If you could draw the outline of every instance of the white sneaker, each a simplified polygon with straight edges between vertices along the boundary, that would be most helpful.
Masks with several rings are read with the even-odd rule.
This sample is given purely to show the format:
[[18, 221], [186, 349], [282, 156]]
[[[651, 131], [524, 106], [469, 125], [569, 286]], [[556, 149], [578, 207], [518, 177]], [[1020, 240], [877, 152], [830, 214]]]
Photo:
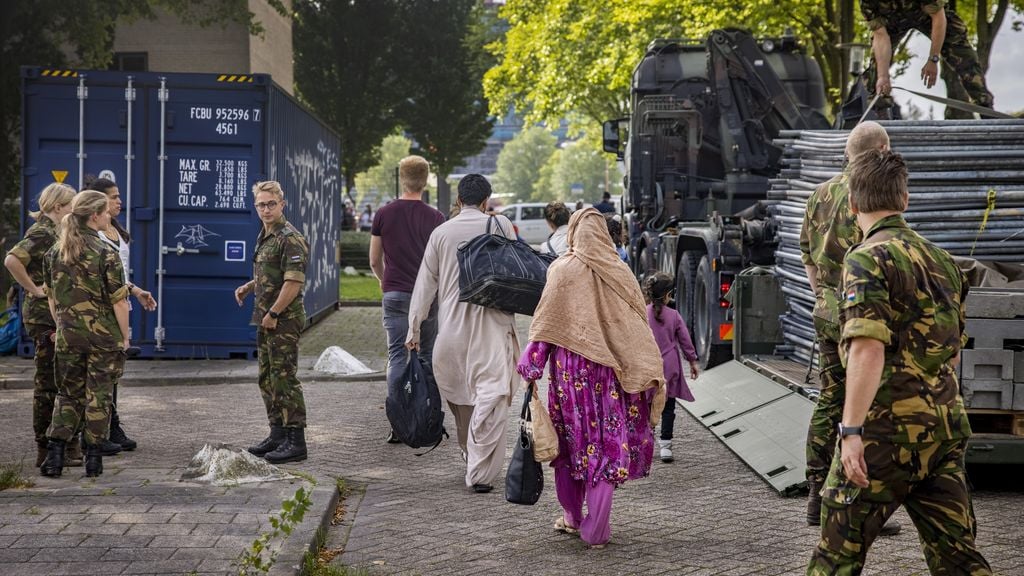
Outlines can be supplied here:
[[670, 439], [668, 440], [658, 439], [658, 443], [660, 450], [659, 456], [662, 462], [668, 463], [673, 461], [672, 444], [672, 440]]

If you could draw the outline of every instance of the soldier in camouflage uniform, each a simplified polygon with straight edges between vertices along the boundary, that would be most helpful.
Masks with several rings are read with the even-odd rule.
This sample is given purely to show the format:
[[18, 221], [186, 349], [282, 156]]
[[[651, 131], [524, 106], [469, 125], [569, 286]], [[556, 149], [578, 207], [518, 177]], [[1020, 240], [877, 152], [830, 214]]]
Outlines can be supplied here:
[[[46, 283], [43, 272], [45, 255], [57, 241], [57, 226], [63, 216], [69, 212], [75, 191], [72, 187], [59, 183], [52, 183], [42, 190], [38, 201], [40, 210], [29, 215], [37, 221], [26, 231], [25, 237], [12, 248], [5, 259], [5, 264], [12, 276], [25, 290], [22, 313], [25, 330], [33, 340], [35, 368], [33, 403], [33, 425], [37, 449], [36, 467], [41, 466], [47, 452], [46, 432], [52, 418], [54, 401], [57, 393], [54, 371], [54, 340], [56, 325], [50, 311], [44, 289]], [[81, 464], [80, 455], [76, 454], [77, 463]]]
[[[809, 525], [819, 525], [821, 513], [820, 491], [826, 479], [836, 443], [836, 427], [840, 420], [843, 405], [845, 372], [839, 357], [838, 344], [840, 339], [839, 316], [839, 292], [843, 258], [848, 248], [861, 240], [861, 233], [848, 202], [848, 169], [817, 187], [808, 200], [800, 237], [801, 256], [816, 300], [813, 316], [818, 352], [820, 392], [809, 426], [806, 450], [809, 495], [806, 519]], [[884, 128], [876, 122], [862, 122], [849, 134], [845, 151], [847, 161], [868, 150], [886, 150], [889, 146], [889, 138]], [[890, 521], [884, 534], [893, 534], [899, 531], [899, 524]]]
[[[891, 89], [889, 71], [893, 53], [893, 41], [898, 42], [909, 30], [917, 30], [932, 39], [929, 57], [921, 72], [921, 77], [929, 89], [937, 82], [939, 60], [956, 72], [965, 90], [976, 105], [993, 108], [993, 96], [988, 90], [977, 54], [969, 42], [966, 25], [952, 9], [945, 6], [945, 0], [860, 0], [861, 10], [871, 32], [875, 68], [869, 69], [869, 86], [884, 96], [888, 96]], [[952, 111], [947, 106], [947, 118]]]
[[109, 225], [110, 216], [106, 196], [100, 192], [86, 191], [75, 196], [70, 215], [62, 221], [58, 243], [47, 253], [44, 270], [51, 312], [57, 321], [56, 364], [58, 393], [47, 435], [49, 439], [47, 456], [41, 467], [42, 475], [60, 477], [65, 445], [84, 422], [85, 458], [86, 475], [94, 477], [102, 473], [102, 457], [99, 445], [109, 434], [111, 396], [115, 378], [129, 344], [127, 336], [128, 314], [128, 288], [119, 256], [97, 235]]
[[846, 396], [839, 430], [840, 442], [822, 493], [823, 513], [821, 540], [808, 566], [807, 575], [860, 574], [868, 549], [888, 517], [902, 504], [918, 529], [926, 560], [932, 574], [987, 575], [992, 571], [975, 545], [976, 525], [964, 468], [964, 454], [970, 428], [955, 374], [961, 348], [966, 341], [964, 301], [969, 287], [951, 256], [910, 229], [901, 215], [907, 204], [907, 168], [898, 153], [871, 150], [854, 159], [849, 175], [850, 203], [865, 238], [849, 250], [843, 266], [842, 347], [846, 369]]
[[257, 325], [258, 342], [259, 384], [270, 424], [270, 435], [260, 443], [249, 448], [250, 452], [275, 464], [306, 460], [307, 450], [304, 435], [306, 412], [301, 384], [296, 376], [298, 359], [298, 343], [305, 321], [302, 293], [309, 250], [305, 239], [283, 216], [285, 203], [283, 191], [277, 181], [258, 182], [253, 187], [256, 209], [264, 226], [257, 240], [254, 258], [254, 279], [235, 290], [236, 300], [240, 306], [250, 292], [255, 292], [255, 303], [252, 322]]

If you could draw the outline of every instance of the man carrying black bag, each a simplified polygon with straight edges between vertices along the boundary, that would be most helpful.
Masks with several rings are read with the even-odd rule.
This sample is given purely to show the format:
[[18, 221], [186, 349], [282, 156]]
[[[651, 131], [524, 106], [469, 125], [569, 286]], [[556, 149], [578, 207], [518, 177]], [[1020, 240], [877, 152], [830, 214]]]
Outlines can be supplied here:
[[[421, 327], [436, 296], [438, 303], [438, 333], [433, 352], [433, 369], [441, 397], [446, 401], [455, 417], [459, 443], [467, 459], [466, 486], [479, 493], [490, 492], [503, 467], [506, 442], [506, 424], [510, 402], [518, 383], [515, 366], [519, 351], [513, 314], [460, 301], [458, 247], [486, 232], [489, 217], [484, 212], [491, 190], [490, 183], [480, 174], [469, 174], [458, 183], [459, 214], [434, 230], [428, 242], [416, 281], [410, 308], [407, 347], [418, 350], [421, 340]], [[496, 233], [515, 240], [512, 224], [505, 216], [495, 216]]]

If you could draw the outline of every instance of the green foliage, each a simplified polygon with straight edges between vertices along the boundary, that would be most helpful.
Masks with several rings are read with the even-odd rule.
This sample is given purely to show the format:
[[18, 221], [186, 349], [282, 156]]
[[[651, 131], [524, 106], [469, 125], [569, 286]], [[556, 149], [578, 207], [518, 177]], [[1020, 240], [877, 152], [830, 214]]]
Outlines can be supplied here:
[[365, 273], [356, 276], [342, 275], [340, 282], [340, 292], [339, 296], [341, 301], [360, 302], [379, 302], [383, 299], [380, 285], [377, 279], [371, 274]]
[[429, 160], [440, 177], [446, 177], [467, 158], [483, 149], [493, 127], [483, 95], [482, 84], [483, 67], [488, 61], [480, 36], [483, 32], [478, 21], [485, 18], [485, 11], [477, 6], [477, 0], [447, 0], [443, 2], [409, 2], [404, 20], [408, 27], [407, 36], [414, 39], [404, 80], [410, 89], [398, 110], [403, 125], [417, 143], [417, 152]]
[[[533, 190], [533, 201], [555, 201], [574, 202], [578, 200], [594, 203], [599, 201], [603, 190], [607, 190], [613, 194], [621, 194], [621, 178], [613, 156], [603, 153], [600, 142], [596, 137], [588, 136], [580, 140], [568, 144], [556, 153], [541, 171], [541, 178]], [[582, 185], [582, 195], [577, 196], [572, 194], [572, 187]], [[550, 177], [546, 183], [543, 178], [550, 169]]]
[[300, 487], [292, 498], [283, 500], [281, 511], [275, 516], [271, 516], [269, 520], [272, 530], [260, 534], [252, 543], [249, 548], [243, 551], [235, 562], [239, 576], [250, 576], [256, 574], [267, 574], [276, 561], [277, 551], [270, 549], [270, 544], [273, 539], [280, 537], [288, 537], [300, 522], [313, 503], [306, 488]]
[[357, 213], [362, 211], [363, 199], [369, 194], [376, 193], [377, 198], [384, 200], [394, 198], [398, 187], [396, 170], [401, 159], [410, 155], [411, 141], [403, 135], [393, 134], [385, 137], [379, 145], [380, 159], [375, 165], [360, 173], [355, 176], [356, 192], [355, 204]]
[[296, 88], [302, 99], [312, 107], [324, 121], [338, 132], [341, 138], [342, 172], [349, 190], [355, 185], [355, 175], [374, 165], [379, 157], [378, 146], [382, 139], [396, 130], [399, 122], [394, 112], [404, 98], [409, 87], [403, 84], [400, 72], [407, 63], [409, 39], [403, 37], [399, 0], [355, 0], [348, 2], [321, 2], [314, 0], [294, 0], [293, 40]]
[[[16, 463], [7, 463], [0, 466], [0, 491], [9, 489], [26, 488], [34, 486], [34, 483], [23, 475], [23, 462]], [[27, 510], [25, 514], [39, 514], [38, 508], [33, 507]]]
[[653, 38], [701, 38], [715, 28], [741, 26], [758, 35], [779, 35], [790, 27], [823, 66], [827, 85], [836, 90], [845, 79], [840, 51], [834, 45], [855, 38], [853, 0], [762, 0], [738, 3], [699, 1], [648, 0], [644, 2], [595, 0], [509, 0], [500, 13], [511, 25], [504, 39], [489, 46], [500, 62], [485, 75], [484, 88], [494, 115], [512, 107], [526, 113], [526, 122], [555, 121], [577, 111], [593, 123], [622, 116], [628, 111], [628, 95], [631, 73]]
[[530, 199], [542, 168], [555, 151], [556, 137], [542, 127], [534, 126], [522, 130], [504, 146], [497, 159], [497, 171], [493, 183], [497, 194], [508, 195], [518, 201]]
[[315, 0], [295, 0], [294, 50], [296, 87], [302, 98], [342, 136], [342, 171], [350, 192], [357, 174], [367, 170], [380, 161], [379, 143], [402, 127], [417, 141], [417, 151], [433, 163], [436, 171], [445, 176], [466, 157], [482, 149], [491, 128], [483, 98], [480, 77], [486, 60], [478, 54], [483, 49], [467, 40], [479, 37], [479, 29], [472, 26], [476, 14], [473, 0], [451, 0], [444, 2], [418, 2], [407, 0], [353, 0], [345, 2], [322, 2]]

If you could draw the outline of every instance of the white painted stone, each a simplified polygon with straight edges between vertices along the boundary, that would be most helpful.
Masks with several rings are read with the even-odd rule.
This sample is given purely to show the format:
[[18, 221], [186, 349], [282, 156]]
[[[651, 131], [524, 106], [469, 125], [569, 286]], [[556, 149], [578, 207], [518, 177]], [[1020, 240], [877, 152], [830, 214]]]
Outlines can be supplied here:
[[211, 484], [215, 486], [227, 486], [239, 484], [283, 480], [293, 477], [266, 461], [244, 450], [240, 450], [224, 444], [206, 444], [191, 460], [180, 480]]
[[354, 356], [338, 346], [331, 346], [325, 349], [314, 366], [314, 371], [327, 373], [337, 375], [351, 375], [372, 373], [374, 371], [369, 368]]

